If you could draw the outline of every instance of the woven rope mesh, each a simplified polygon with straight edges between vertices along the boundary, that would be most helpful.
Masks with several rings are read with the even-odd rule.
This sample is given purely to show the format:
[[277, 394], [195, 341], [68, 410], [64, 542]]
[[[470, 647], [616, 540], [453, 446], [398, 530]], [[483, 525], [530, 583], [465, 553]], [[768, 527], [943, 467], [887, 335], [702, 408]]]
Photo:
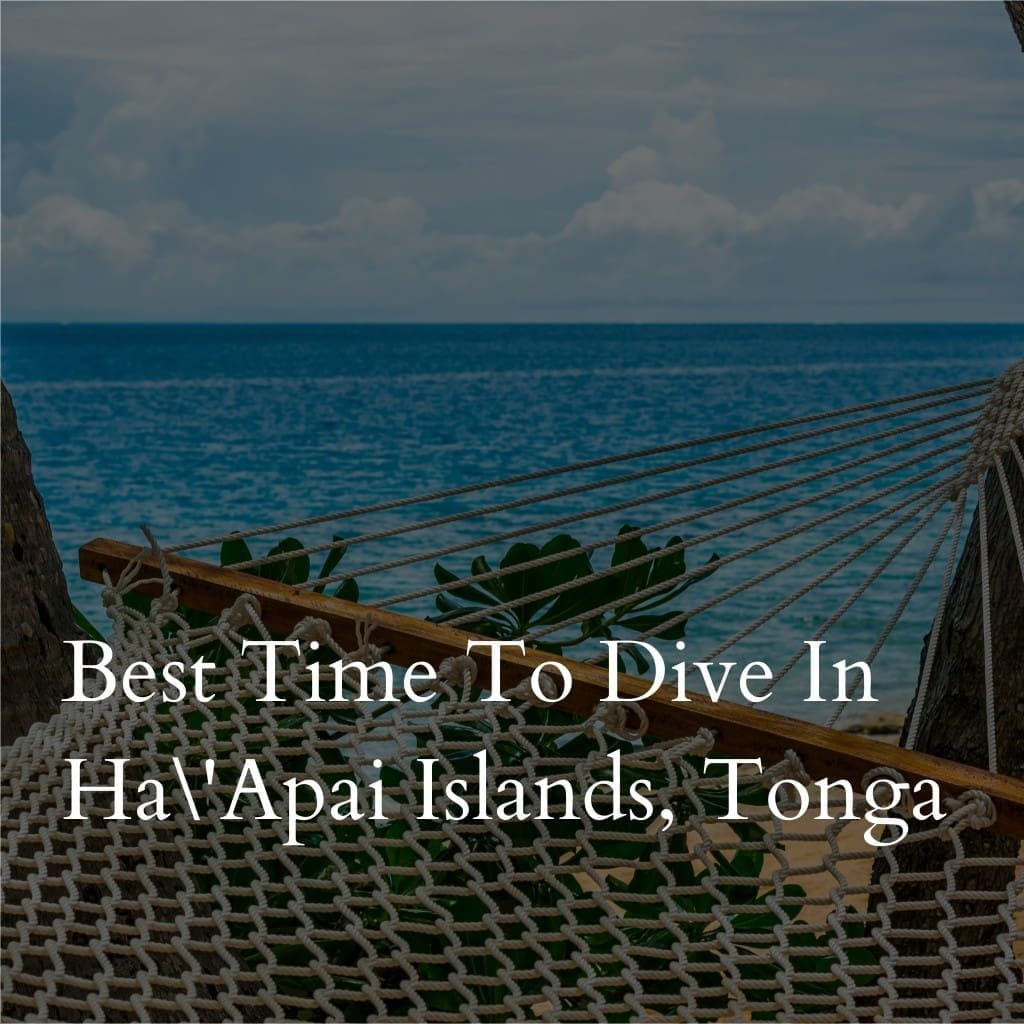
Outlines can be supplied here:
[[[1021, 1019], [1024, 1009], [1021, 857], [987, 857], [982, 839], [993, 815], [986, 796], [966, 792], [939, 827], [916, 830], [904, 844], [933, 843], [936, 871], [904, 875], [896, 848], [879, 851], [865, 844], [863, 820], [781, 820], [764, 805], [765, 782], [801, 776], [797, 757], [741, 782], [745, 822], [723, 823], [724, 782], [700, 770], [714, 743], [709, 732], [663, 742], [637, 736], [636, 721], [603, 714], [583, 722], [520, 698], [504, 706], [480, 700], [466, 659], [445, 662], [441, 698], [426, 711], [371, 702], [311, 706], [305, 656], [279, 664], [283, 703], [259, 703], [266, 666], [240, 648], [244, 637], [267, 636], [254, 599], [241, 599], [210, 625], [190, 625], [167, 591], [146, 615], [125, 605], [125, 595], [140, 582], [130, 577], [107, 593], [117, 665], [211, 654], [218, 665], [210, 703], [78, 705], [29, 731], [10, 751], [3, 789], [5, 822], [4, 1004], [10, 1017], [64, 1020], [724, 1020]], [[286, 821], [257, 820], [258, 802], [241, 801], [239, 821], [221, 821], [247, 757], [260, 760], [271, 797], [280, 806], [290, 775], [382, 782], [389, 821], [333, 821], [325, 815], [299, 826], [300, 846], [289, 846]], [[217, 812], [197, 824], [176, 801], [166, 821], [103, 821], [109, 797], [86, 798], [90, 821], [63, 821], [69, 786], [64, 757], [88, 756], [84, 777], [91, 785], [110, 781], [109, 757], [131, 758], [130, 778], [150, 777], [180, 790], [173, 759], [184, 761], [201, 810]], [[488, 759], [490, 797], [506, 777], [525, 781], [533, 816], [527, 821], [421, 821], [417, 758], [437, 758], [437, 783], [470, 773], [481, 749]], [[567, 777], [577, 794], [608, 774], [609, 754], [618, 751], [624, 775], [651, 778], [656, 803], [674, 810], [673, 826], [626, 830], [604, 819], [611, 796], [575, 806], [580, 820], [540, 819], [532, 781]], [[306, 619], [293, 635], [323, 641], [322, 656], [340, 657], [324, 623]], [[995, 866], [1006, 883], [978, 892], [970, 873]], [[371, 634], [351, 657], [376, 657]], [[217, 762], [213, 785], [203, 777], [206, 757]]]
[[[918, 822], [902, 807], [911, 832], [897, 846], [872, 846], [888, 826], [869, 822], [871, 782], [904, 780], [884, 763], [854, 783], [851, 808], [770, 804], [766, 794], [785, 778], [816, 792], [796, 752], [739, 780], [742, 820], [726, 821], [727, 781], [704, 761], [716, 753], [713, 733], [651, 737], [643, 713], [604, 703], [585, 719], [541, 703], [521, 684], [507, 704], [481, 700], [487, 686], [468, 657], [447, 659], [432, 702], [311, 702], [311, 662], [393, 660], [362, 627], [352, 650], [342, 651], [326, 621], [306, 617], [291, 632], [301, 648], [276, 664], [280, 703], [262, 702], [269, 667], [243, 641], [271, 637], [254, 596], [207, 616], [184, 607], [170, 573], [147, 569], [141, 556], [104, 589], [114, 668], [207, 658], [210, 701], [73, 703], [18, 741], [7, 755], [3, 781], [3, 998], [7, 1018], [48, 1020], [809, 1020], [1024, 1020], [1024, 858], [1019, 844], [1001, 835], [990, 798], [975, 790], [947, 797], [944, 820]], [[999, 530], [1013, 535], [1008, 566], [1024, 568], [1024, 542], [1011, 492], [1024, 476], [1024, 361], [993, 382], [978, 382], [557, 469], [487, 484], [502, 500], [480, 499], [470, 486], [249, 531], [248, 538], [341, 523], [346, 535], [301, 549], [307, 573], [293, 593], [365, 583], [369, 615], [393, 605], [420, 616], [435, 602], [445, 623], [478, 629], [481, 617], [548, 600], [551, 613], [520, 629], [532, 645], [561, 639], [607, 611], [605, 596], [574, 604], [561, 596], [635, 567], [641, 597], [694, 581], [696, 596], [657, 628], [634, 621], [634, 634], [676, 637], [696, 614], [695, 638], [716, 656], [769, 627], [797, 646], [860, 610], [872, 665], [929, 579], [932, 622], [906, 745], [913, 746], [966, 514], [977, 500], [985, 659], [977, 702], [986, 719], [989, 765], [996, 768], [998, 681], [992, 621], [1000, 599], [987, 554]], [[484, 609], [451, 605], [466, 581], [439, 567], [430, 586], [402, 573], [424, 562], [633, 511], [653, 501], [667, 519], [623, 532], [595, 522], [586, 550], [623, 554], [528, 586], [524, 568], [576, 565], [573, 544], [533, 549], [495, 570], [474, 560], [471, 581], [508, 583]], [[84, 796], [85, 820], [71, 820], [70, 758], [84, 758], [83, 784], [111, 784], [114, 758], [126, 759], [126, 820], [105, 820], [115, 807], [108, 792]], [[232, 534], [176, 548], [232, 544], [239, 592], [249, 570], [282, 580], [298, 546], [256, 558]], [[650, 780], [653, 821], [613, 819], [637, 779]], [[902, 562], [902, 599], [858, 604], [881, 575]], [[678, 537], [647, 550], [640, 538], [687, 525], [699, 554], [688, 570]], [[463, 778], [467, 817], [447, 821], [442, 791]], [[520, 495], [500, 489], [566, 475], [552, 493]], [[665, 484], [616, 502], [616, 486], [657, 479]], [[326, 807], [318, 813], [297, 779], [319, 780]], [[555, 515], [548, 501], [604, 493]], [[627, 461], [642, 468], [604, 479], [602, 466]], [[707, 547], [727, 544], [709, 585]], [[424, 504], [419, 520], [372, 519]], [[300, 795], [294, 836], [285, 816], [290, 793]], [[338, 565], [349, 545], [381, 552]], [[423, 804], [425, 762], [433, 765], [432, 802]], [[309, 553], [327, 558], [320, 578], [309, 574]], [[497, 815], [522, 790], [522, 815]], [[267, 805], [247, 774], [255, 765]], [[729, 602], [714, 622], [703, 613]]]

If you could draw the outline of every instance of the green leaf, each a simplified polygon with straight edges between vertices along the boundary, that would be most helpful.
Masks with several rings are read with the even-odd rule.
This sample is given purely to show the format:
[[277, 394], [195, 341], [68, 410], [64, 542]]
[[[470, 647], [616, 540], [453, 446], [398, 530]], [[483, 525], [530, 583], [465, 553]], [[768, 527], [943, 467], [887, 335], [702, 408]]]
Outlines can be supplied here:
[[[686, 559], [685, 550], [681, 546], [678, 550], [662, 555], [653, 561], [649, 577], [649, 583], [654, 584], [664, 582], [671, 579], [677, 579], [686, 573]], [[682, 539], [678, 536], [672, 536], [664, 547], [669, 548], [682, 544]]]
[[252, 560], [252, 555], [249, 546], [243, 538], [239, 537], [229, 539], [222, 544], [220, 551], [220, 563], [222, 567], [227, 567]]
[[[462, 586], [453, 588], [438, 596], [438, 600], [446, 595], [448, 599], [457, 598], [472, 605], [491, 606], [498, 603], [492, 594], [475, 585], [466, 584]], [[438, 583], [444, 585], [458, 582], [461, 578], [446, 568], [440, 563], [436, 563], [434, 569], [435, 578]], [[476, 560], [472, 572], [476, 574], [476, 563], [481, 560]], [[481, 570], [482, 571], [489, 571], [489, 567]], [[485, 559], [482, 564], [486, 567]]]
[[[331, 548], [318, 575], [318, 579], [322, 580], [333, 575], [335, 570], [348, 550], [347, 544], [343, 543], [342, 536], [335, 534], [332, 539], [335, 546]], [[319, 584], [313, 588], [315, 593], [323, 593], [327, 584]]]
[[[576, 539], [567, 534], [558, 534], [539, 548], [535, 544], [523, 543], [513, 545], [502, 559], [501, 568], [507, 570], [548, 557], [573, 552], [569, 557], [558, 558], [546, 564], [526, 568], [519, 572], [510, 572], [502, 578], [506, 600], [521, 600], [535, 594], [540, 594], [554, 587], [567, 586], [576, 580], [592, 573], [590, 560]], [[515, 609], [517, 621], [523, 632], [527, 632], [544, 608], [556, 603], [559, 595], [539, 598], [535, 601], [526, 601]]]
[[[645, 564], [624, 570], [610, 578], [616, 581], [621, 595], [627, 597], [642, 589], [646, 582], [650, 568], [649, 564]], [[613, 568], [635, 559], [644, 557], [650, 552], [642, 538], [637, 537], [617, 542], [612, 553], [611, 564]], [[620, 535], [632, 532], [637, 528], [625, 523], [619, 530]]]
[[[260, 566], [260, 575], [264, 578], [272, 579], [293, 586], [308, 581], [310, 573], [310, 560], [308, 554], [302, 554], [292, 558]], [[303, 547], [302, 543], [294, 538], [287, 538], [268, 551], [268, 557], [284, 554], [291, 551], [301, 551]]]

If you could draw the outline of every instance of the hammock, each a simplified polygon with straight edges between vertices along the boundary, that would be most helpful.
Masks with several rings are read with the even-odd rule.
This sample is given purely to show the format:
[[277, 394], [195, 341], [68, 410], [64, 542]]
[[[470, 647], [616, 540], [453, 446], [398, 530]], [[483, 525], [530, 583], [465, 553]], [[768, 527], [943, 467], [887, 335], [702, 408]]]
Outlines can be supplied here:
[[[114, 667], [211, 657], [210, 701], [74, 703], [15, 743], [4, 771], [4, 1009], [9, 1018], [69, 1020], [809, 1020], [1019, 1020], [1024, 1013], [1024, 783], [997, 772], [1020, 738], [999, 703], [1007, 621], [1021, 623], [990, 552], [1005, 535], [1024, 578], [1018, 483], [1024, 480], [1024, 360], [998, 377], [504, 478], [161, 548], [98, 539], [82, 548], [82, 575], [103, 584]], [[743, 704], [657, 693], [633, 704], [608, 705], [603, 640], [622, 630], [642, 659], [622, 691], [646, 694], [654, 655], [707, 662], [759, 649], [786, 650], [760, 693], [774, 701], [799, 700], [809, 640], [825, 640], [876, 669], [897, 644], [924, 642], [918, 689], [901, 748], [834, 729], [849, 703], [825, 700], [826, 720], [816, 725]], [[943, 675], [968, 521], [978, 524], [981, 764], [974, 768], [915, 750]], [[433, 702], [317, 704], [310, 699], [313, 666], [335, 662], [440, 665]], [[299, 821], [270, 820], [255, 799], [228, 813], [247, 762], [261, 763], [269, 801], [283, 807], [295, 776], [379, 791], [387, 820], [333, 818], [303, 805]], [[110, 821], [111, 796], [92, 794], [86, 821], [65, 821], [71, 792], [66, 758], [83, 758], [83, 785], [110, 785], [110, 758], [128, 758], [129, 781], [156, 780], [177, 794], [165, 819]], [[895, 806], [909, 833], [897, 846], [866, 843], [872, 787], [936, 779], [947, 816], [922, 822]], [[424, 760], [437, 792], [481, 769], [487, 802], [517, 784], [530, 813], [520, 820], [422, 815]], [[650, 779], [652, 804], [672, 810], [670, 825], [612, 821], [611, 760], [625, 779]], [[482, 660], [466, 656], [466, 641], [522, 637], [525, 650], [504, 649], [498, 671], [507, 703], [481, 700], [494, 683]], [[799, 800], [821, 776], [849, 781], [845, 808], [819, 818]], [[723, 770], [707, 771], [706, 757], [763, 757], [738, 780], [740, 820], [723, 820], [730, 792]], [[267, 652], [245, 640], [298, 639], [298, 647], [273, 661], [281, 703], [265, 703]], [[555, 656], [573, 670], [574, 690], [556, 707], [543, 698], [558, 681], [549, 664], [531, 689], [528, 677]], [[572, 818], [542, 814], [543, 780], [563, 779], [565, 805], [576, 796]], [[845, 625], [864, 651], [834, 642]]]

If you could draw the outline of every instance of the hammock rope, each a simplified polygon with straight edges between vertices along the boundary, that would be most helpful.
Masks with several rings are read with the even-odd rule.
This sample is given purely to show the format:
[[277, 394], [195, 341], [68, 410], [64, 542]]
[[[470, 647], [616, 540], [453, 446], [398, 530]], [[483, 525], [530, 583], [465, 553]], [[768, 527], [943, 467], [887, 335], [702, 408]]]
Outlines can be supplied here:
[[[923, 510], [931, 501], [938, 505], [932, 494], [926, 494], [923, 498], [914, 492], [891, 506], [825, 539], [795, 558], [766, 570], [693, 609], [691, 614], [696, 615], [734, 596], [778, 575], [784, 571], [855, 535], [910, 506], [910, 511], [889, 524], [805, 584], [793, 590], [769, 610], [750, 622], [698, 660], [713, 663], [725, 652], [741, 643], [757, 630], [778, 617], [793, 604], [833, 577], [890, 536]], [[780, 672], [776, 681], [782, 678], [788, 670], [788, 664]]]
[[954, 518], [953, 537], [948, 553], [932, 629], [929, 635], [927, 649], [919, 683], [918, 698], [915, 702], [907, 732], [905, 746], [909, 749], [915, 749], [922, 711], [925, 706], [933, 668], [937, 644], [942, 628], [946, 605], [951, 584], [966, 511], [967, 489], [960, 490], [953, 513]]
[[[719, 565], [737, 561], [823, 525], [925, 479], [953, 466], [954, 459], [945, 463], [830, 511], [822, 513], [806, 523], [802, 523], [748, 547], [728, 554], [718, 560]], [[692, 547], [775, 517], [780, 510], [749, 517], [738, 524], [699, 535], [689, 542]], [[915, 464], [915, 460], [908, 460], [893, 467], [886, 467], [859, 478], [857, 484], [871, 482], [891, 473], [907, 469]], [[571, 618], [531, 633], [528, 638], [534, 642], [580, 620]], [[639, 599], [655, 596], [672, 586], [670, 581], [656, 583], [637, 592], [634, 596]], [[610, 601], [586, 611], [584, 619], [615, 609], [616, 601]], [[695, 580], [707, 571], [702, 568], [689, 571], [678, 576], [676, 582]], [[838, 485], [821, 493], [818, 497], [834, 497], [849, 489], [847, 485]], [[807, 506], [806, 500], [800, 500], [783, 507], [782, 514], [798, 510]], [[663, 629], [684, 622], [690, 616], [686, 613], [681, 613], [663, 625]], [[537, 599], [555, 596], [563, 590], [554, 587], [538, 592]], [[795, 559], [789, 559], [780, 566], [779, 572], [796, 565]], [[599, 571], [596, 576], [615, 575], [616, 568]], [[684, 544], [667, 546], [664, 551], [683, 550]], [[525, 601], [518, 598], [506, 603], [511, 607], [516, 607]], [[938, 448], [936, 452], [952, 450], [955, 444]], [[453, 620], [452, 625], [465, 624], [460, 620]], [[941, 481], [932, 489], [937, 490], [943, 486]]]
[[[981, 380], [372, 504], [161, 548], [154, 538], [120, 562], [83, 550], [83, 573], [103, 582], [114, 668], [212, 657], [208, 701], [73, 704], [13, 746], [4, 776], [3, 1000], [8, 1017], [45, 1020], [602, 1021], [622, 1020], [855, 1022], [898, 1018], [1011, 1021], [1024, 1018], [1024, 857], [1009, 818], [1024, 805], [1022, 789], [998, 774], [998, 711], [1000, 578], [993, 562], [1000, 505], [1010, 521], [1000, 572], [1024, 570], [1017, 484], [1024, 480], [1024, 360], [993, 380]], [[871, 667], [920, 605], [934, 606], [904, 751], [750, 709], [679, 710], [665, 719], [665, 704], [597, 704], [595, 655], [571, 664], [583, 687], [576, 704], [551, 710], [531, 688], [530, 669], [549, 657], [535, 650], [501, 664], [506, 704], [479, 700], [489, 684], [456, 629], [536, 605], [550, 610], [564, 593], [631, 571], [642, 580], [628, 600], [639, 603], [701, 580], [697, 599], [629, 637], [651, 642], [683, 625], [712, 661], [769, 632], [787, 656], [760, 694], [775, 691], [808, 650], [789, 648], [794, 632], [819, 640], [873, 600], [864, 662]], [[871, 788], [921, 779], [923, 711], [942, 669], [941, 644], [969, 514], [977, 518], [983, 688], [978, 712], [991, 774], [930, 759], [944, 783], [944, 820], [916, 822], [899, 847], [870, 845], [909, 819], [906, 808], [879, 812]], [[283, 809], [291, 780], [379, 787], [387, 821], [302, 813], [296, 821], [262, 815], [257, 800], [229, 819], [237, 781], [253, 757], [263, 765], [269, 801]], [[206, 817], [177, 802], [168, 816], [109, 821], [110, 798], [94, 793], [87, 821], [68, 821], [68, 758], [77, 757], [86, 787], [109, 783], [109, 758], [130, 758], [136, 775], [191, 794]], [[378, 663], [361, 684], [384, 696], [383, 664], [412, 665], [429, 645], [446, 651], [431, 704], [312, 701], [313, 665], [341, 659], [345, 687], [360, 682], [356, 664]], [[580, 528], [579, 544], [420, 586], [406, 568], [569, 527]], [[765, 764], [741, 777], [741, 823], [724, 821], [723, 776], [703, 772], [704, 758], [740, 750], [732, 725], [767, 742]], [[298, 545], [222, 569], [179, 554], [347, 523], [353, 536]], [[652, 805], [673, 811], [670, 823], [639, 827], [612, 818], [611, 755], [627, 779], [650, 779]], [[496, 804], [520, 789], [526, 817], [443, 817], [443, 788], [478, 771], [483, 801]], [[613, 563], [520, 596], [499, 584], [611, 547]], [[622, 599], [593, 601], [522, 629], [527, 645], [554, 640], [617, 608]], [[364, 552], [363, 561], [293, 586], [271, 578], [290, 559]], [[423, 611], [423, 602], [489, 585], [493, 602], [427, 622], [391, 610]], [[820, 808], [800, 804], [821, 775], [823, 734], [828, 763], [846, 756], [860, 768]], [[273, 656], [281, 703], [259, 701], [271, 665], [247, 640], [288, 635], [300, 649]], [[714, 562], [652, 574], [656, 563], [725, 541]], [[324, 586], [364, 578], [375, 588], [362, 605], [326, 597]], [[607, 517], [649, 508], [653, 520], [611, 533]], [[636, 543], [684, 527], [693, 533], [641, 552]], [[549, 478], [565, 484], [529, 494], [502, 492]], [[432, 762], [434, 799], [424, 795], [423, 760]], [[548, 782], [557, 808], [574, 807], [575, 819], [550, 814]], [[558, 692], [550, 675], [539, 676], [542, 693]]]
[[[356, 569], [349, 573], [337, 573], [318, 581], [318, 585], [387, 571], [413, 564], [487, 546], [534, 533], [557, 529], [597, 517], [620, 513], [642, 505], [677, 497], [710, 487], [732, 483], [757, 473], [776, 470], [822, 454], [810, 453], [775, 462], [764, 467], [749, 469], [618, 503], [595, 510], [589, 510], [467, 541]], [[624, 531], [587, 542], [585, 548], [588, 552], [681, 526], [805, 485], [954, 433], [965, 428], [955, 426], [928, 435], [913, 442], [893, 446], [823, 470], [746, 495], [663, 520], [651, 526]], [[473, 584], [498, 579], [515, 572], [550, 565], [574, 556], [577, 551], [557, 551], [548, 555], [518, 563], [514, 566], [470, 575], [462, 583]], [[461, 583], [451, 582], [396, 596], [375, 603], [381, 607], [398, 604], [458, 588]], [[784, 515], [791, 507], [783, 506], [772, 511], [772, 515]], [[254, 560], [247, 565], [253, 567], [270, 563], [263, 560]], [[837, 451], [858, 442], [847, 442], [830, 450]], [[944, 451], [954, 451], [959, 445], [952, 442]], [[888, 472], [898, 471], [906, 466], [894, 466]], [[644, 558], [635, 562], [635, 566], [645, 564]], [[645, 556], [648, 562], [658, 556]], [[884, 435], [874, 435], [872, 439], [881, 439]], [[799, 504], [809, 503], [805, 497]]]
[[[1024, 575], [1024, 546], [1001, 456], [1011, 451], [1024, 473], [1024, 461], [1015, 440], [1024, 411], [1024, 362], [995, 379], [948, 386], [718, 434], [501, 478], [472, 487], [454, 488], [172, 546], [170, 552], [194, 551], [230, 540], [248, 539], [552, 477], [767, 434], [756, 441], [626, 473], [446, 513], [236, 562], [235, 571], [260, 570], [295, 558], [338, 551], [506, 513], [815, 440], [844, 431], [853, 434], [822, 448], [814, 448], [651, 492], [439, 546], [421, 546], [406, 555], [339, 570], [295, 585], [302, 591], [389, 573], [421, 563], [571, 526], [759, 477], [764, 479], [801, 463], [824, 460], [823, 468], [760, 489], [662, 519], [652, 525], [626, 529], [531, 558], [376, 599], [370, 607], [398, 607], [503, 579], [672, 529], [721, 518], [723, 513], [795, 490], [797, 498], [589, 573], [445, 619], [450, 628], [472, 627], [484, 618], [555, 600], [587, 585], [651, 566], [656, 561], [806, 511], [892, 474], [902, 474], [896, 482], [716, 558], [716, 569], [744, 561], [909, 490], [910, 499], [890, 503], [877, 514], [830, 535], [692, 607], [678, 611], [653, 629], [637, 631], [631, 639], [646, 642], [779, 576], [888, 517], [891, 523], [808, 582], [791, 587], [770, 609], [755, 616], [701, 660], [710, 662], [736, 647], [918, 517], [924, 515], [813, 631], [811, 639], [823, 638], [932, 522], [951, 494], [955, 505], [920, 563], [864, 661], [871, 666], [919, 590], [947, 538], [954, 533], [940, 600], [944, 602], [966, 512], [966, 491], [976, 486], [983, 520], [986, 512], [980, 485], [987, 467], [996, 467], [1009, 511], [1018, 559]], [[533, 645], [615, 611], [619, 599], [610, 599], [524, 632], [523, 639]], [[982, 580], [990, 768], [996, 764], [986, 529], [982, 530], [985, 557]], [[630, 595], [637, 602], [655, 598], [707, 574], [707, 566], [667, 575]], [[905, 476], [923, 461], [918, 454], [850, 480], [842, 479], [847, 472], [928, 446], [925, 470]], [[808, 652], [803, 643], [758, 694], [771, 693]], [[927, 692], [934, 652], [932, 632], [922, 677], [922, 694]], [[963, 449], [963, 432], [969, 431], [967, 456], [933, 464], [936, 457]], [[899, 422], [865, 435], [858, 431], [896, 417]], [[826, 723], [834, 726], [849, 705], [840, 704]], [[834, 456], [861, 448], [863, 453], [836, 463]], [[810, 486], [830, 478], [841, 481], [821, 491]], [[912, 721], [909, 734], [915, 742], [918, 727]]]
[[[490, 505], [464, 512], [452, 519], [433, 519], [403, 526], [399, 532], [410, 532], [462, 519], [494, 514], [537, 503], [622, 483], [631, 482], [664, 472], [677, 471], [767, 449], [782, 443], [813, 439], [835, 431], [868, 424], [982, 396], [992, 381], [977, 381], [967, 385], [954, 385], [922, 392], [901, 398], [880, 400], [835, 411], [830, 411], [639, 450], [624, 454], [598, 458], [507, 477], [329, 513], [273, 525], [237, 531], [166, 547], [170, 554], [222, 545], [228, 541], [280, 533], [435, 501], [575, 472], [709, 444], [726, 442], [762, 433], [784, 430], [791, 427], [936, 396], [948, 396], [894, 412], [888, 411], [851, 423], [840, 423], [801, 433], [768, 440], [751, 446], [719, 452], [652, 470], [643, 470], [608, 480]], [[290, 555], [322, 553], [343, 544], [348, 546], [393, 534], [380, 533], [302, 549]], [[273, 562], [278, 558], [239, 563], [239, 569]]]

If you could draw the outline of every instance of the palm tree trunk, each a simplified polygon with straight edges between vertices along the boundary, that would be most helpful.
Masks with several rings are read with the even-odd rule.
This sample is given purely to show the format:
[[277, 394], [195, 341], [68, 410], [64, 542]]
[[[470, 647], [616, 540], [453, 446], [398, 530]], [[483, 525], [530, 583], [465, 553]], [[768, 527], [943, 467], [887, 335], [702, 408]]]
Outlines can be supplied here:
[[[980, 525], [976, 510], [947, 600], [930, 683], [922, 711], [916, 749], [982, 768], [989, 767], [986, 723]], [[992, 648], [998, 768], [1001, 773], [1024, 779], [1024, 579], [1010, 525], [1010, 513], [997, 472], [990, 469], [985, 482], [987, 513]], [[937, 840], [893, 847], [900, 870], [894, 888], [898, 901], [932, 901], [936, 890], [946, 888], [942, 870], [951, 851], [947, 843]], [[905, 977], [938, 978], [947, 965], [940, 955], [944, 942], [937, 928], [946, 915], [940, 908], [917, 908], [892, 915], [893, 928], [930, 929], [930, 937], [890, 939], [901, 956], [935, 957], [932, 964], [903, 969]], [[958, 893], [1004, 893], [1013, 879], [1014, 867], [961, 867], [955, 881]], [[987, 828], [962, 832], [965, 856], [1015, 858], [1021, 842]], [[963, 968], [990, 966], [1001, 926], [995, 923], [956, 928], [958, 946], [988, 947], [993, 952], [959, 956]], [[1024, 474], [1012, 452], [1003, 456], [1003, 466], [1018, 521], [1024, 513]], [[991, 897], [956, 901], [958, 917], [993, 915], [996, 905]], [[912, 872], [931, 872], [938, 882], [906, 882], [900, 878]], [[876, 884], [888, 867], [881, 857], [873, 866]], [[961, 990], [970, 990], [975, 982], [959, 981]]]

